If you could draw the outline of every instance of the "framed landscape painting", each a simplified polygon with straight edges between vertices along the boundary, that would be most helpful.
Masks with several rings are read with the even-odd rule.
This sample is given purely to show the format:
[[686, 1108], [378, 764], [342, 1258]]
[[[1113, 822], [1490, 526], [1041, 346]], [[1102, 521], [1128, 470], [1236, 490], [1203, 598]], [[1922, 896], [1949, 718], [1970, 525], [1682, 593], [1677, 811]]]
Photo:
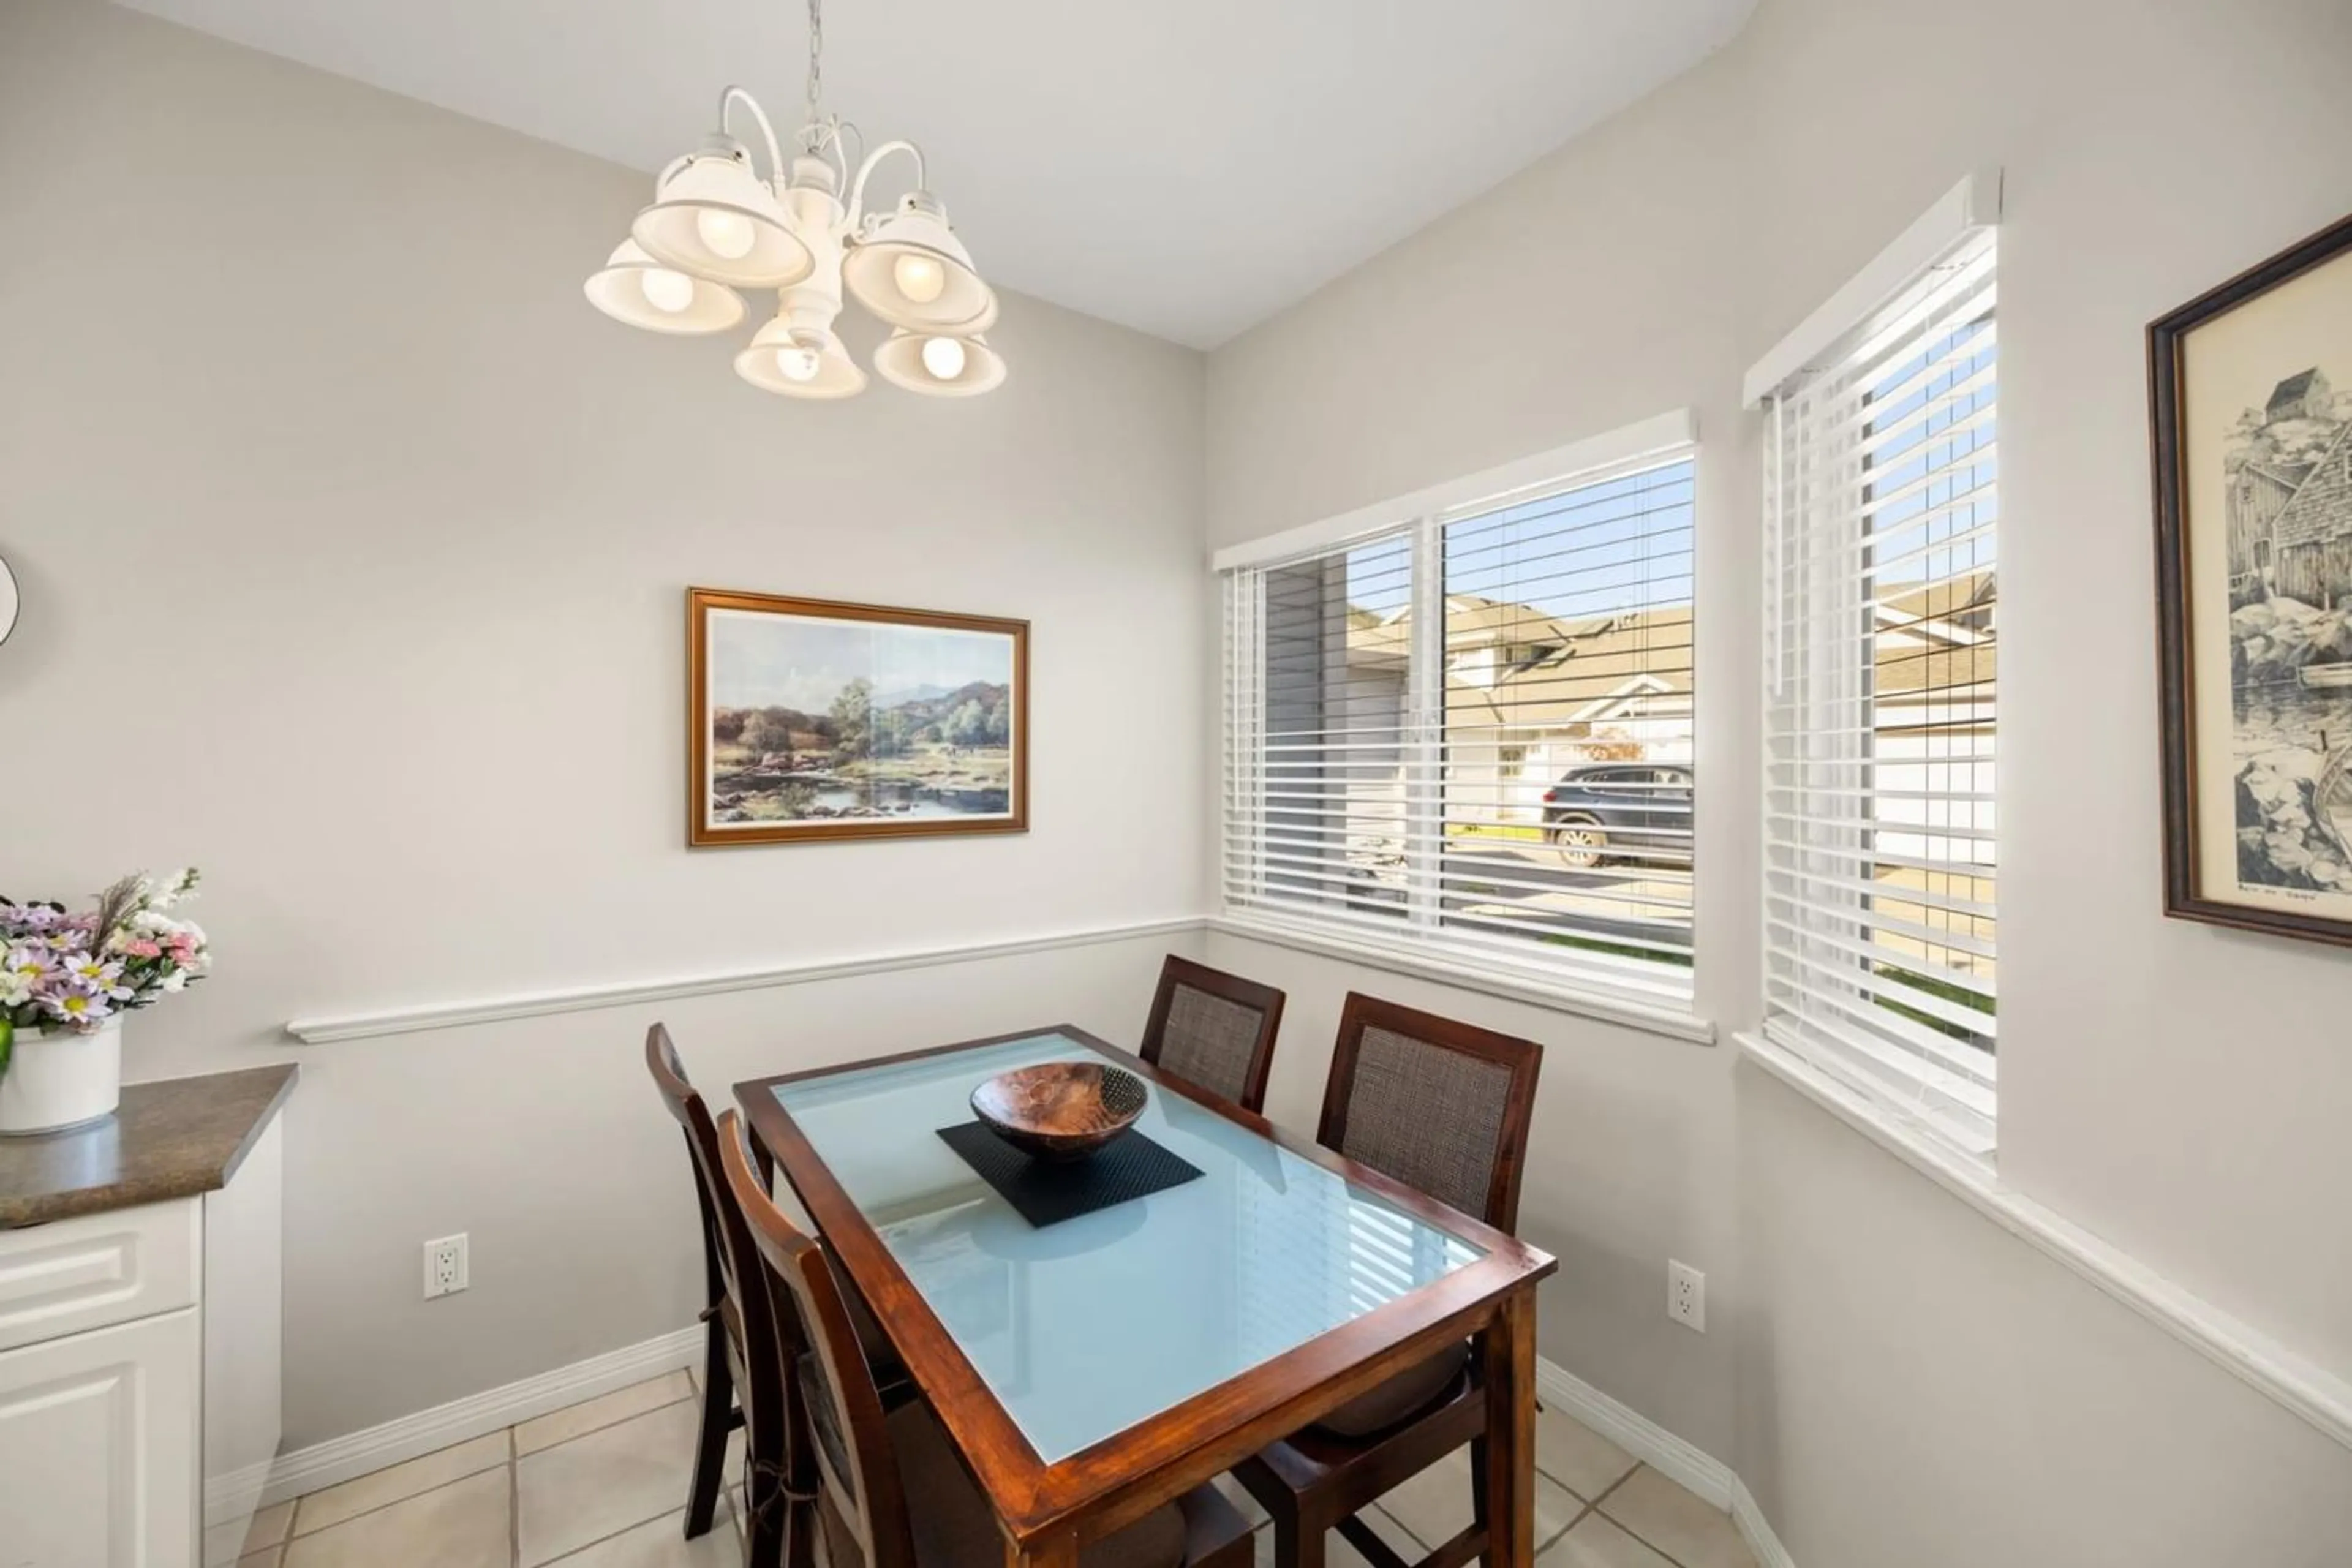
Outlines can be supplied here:
[[2149, 342], [2158, 533], [2168, 914], [2352, 945], [2352, 218], [2347, 218], [2150, 325]]
[[1027, 622], [697, 588], [689, 590], [689, 845], [699, 847], [1027, 830]]

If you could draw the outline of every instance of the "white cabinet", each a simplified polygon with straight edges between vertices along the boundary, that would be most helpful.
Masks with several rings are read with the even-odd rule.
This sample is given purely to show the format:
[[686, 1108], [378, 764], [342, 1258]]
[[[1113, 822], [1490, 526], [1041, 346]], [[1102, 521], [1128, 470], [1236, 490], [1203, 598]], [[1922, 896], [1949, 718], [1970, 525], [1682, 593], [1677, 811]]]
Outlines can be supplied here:
[[234, 1563], [279, 1441], [281, 1135], [275, 1116], [253, 1142], [225, 1188], [185, 1197], [0, 1231], [0, 1568], [215, 1568]]
[[185, 1568], [192, 1563], [198, 1471], [200, 1330], [195, 1308], [0, 1352], [0, 1562], [7, 1567]]

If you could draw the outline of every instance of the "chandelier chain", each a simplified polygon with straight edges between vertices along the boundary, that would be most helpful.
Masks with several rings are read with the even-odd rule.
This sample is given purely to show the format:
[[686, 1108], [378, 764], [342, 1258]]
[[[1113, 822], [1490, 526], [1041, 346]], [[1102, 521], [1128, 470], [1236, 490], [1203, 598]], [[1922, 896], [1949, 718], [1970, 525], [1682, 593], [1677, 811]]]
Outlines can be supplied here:
[[807, 118], [812, 123], [817, 120], [822, 92], [821, 58], [823, 44], [822, 0], [808, 0], [808, 22], [809, 60], [806, 87]]

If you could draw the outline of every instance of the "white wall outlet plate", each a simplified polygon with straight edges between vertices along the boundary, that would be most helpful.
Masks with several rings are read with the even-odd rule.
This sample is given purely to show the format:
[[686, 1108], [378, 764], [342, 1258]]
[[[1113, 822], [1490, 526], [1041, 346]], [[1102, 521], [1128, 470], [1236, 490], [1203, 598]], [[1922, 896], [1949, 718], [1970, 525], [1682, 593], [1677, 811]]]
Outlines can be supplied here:
[[1681, 1262], [1669, 1259], [1667, 1316], [1672, 1320], [1702, 1333], [1706, 1331], [1705, 1273]]
[[468, 1282], [467, 1235], [461, 1234], [426, 1241], [424, 1245], [424, 1297], [430, 1300], [467, 1289]]

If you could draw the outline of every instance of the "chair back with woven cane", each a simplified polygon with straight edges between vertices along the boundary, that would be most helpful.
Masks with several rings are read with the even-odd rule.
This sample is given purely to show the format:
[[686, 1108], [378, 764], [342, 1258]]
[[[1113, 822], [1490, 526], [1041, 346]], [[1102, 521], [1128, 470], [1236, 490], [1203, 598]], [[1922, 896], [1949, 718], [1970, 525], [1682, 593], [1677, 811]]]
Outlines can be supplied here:
[[[1534, 1042], [1352, 993], [1344, 1005], [1317, 1139], [1327, 1147], [1503, 1231], [1515, 1229], [1541, 1047]], [[1409, 1568], [1397, 1551], [1360, 1515], [1376, 1499], [1468, 1444], [1474, 1478], [1486, 1474], [1490, 1408], [1468, 1342], [1456, 1342], [1408, 1367], [1238, 1466], [1235, 1474], [1273, 1516], [1276, 1560], [1281, 1568], [1324, 1568], [1326, 1533], [1336, 1530], [1372, 1568]], [[1458, 1568], [1491, 1546], [1485, 1489], [1474, 1479], [1469, 1525], [1429, 1551], [1417, 1568]]]
[[1168, 1073], [1256, 1112], [1262, 1110], [1286, 994], [1281, 991], [1170, 954], [1165, 963], [1139, 1055]]
[[1317, 1139], [1321, 1144], [1506, 1232], [1515, 1231], [1528, 1131], [1542, 1050], [1537, 1043], [1357, 994], [1346, 997]]

